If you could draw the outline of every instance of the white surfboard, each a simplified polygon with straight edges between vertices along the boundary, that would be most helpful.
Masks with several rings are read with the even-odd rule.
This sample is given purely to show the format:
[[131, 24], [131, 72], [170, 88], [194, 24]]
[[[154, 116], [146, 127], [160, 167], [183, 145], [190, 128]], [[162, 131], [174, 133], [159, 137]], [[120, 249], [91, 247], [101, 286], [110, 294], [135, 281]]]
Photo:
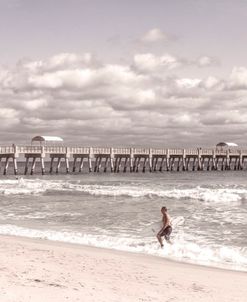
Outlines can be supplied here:
[[[178, 216], [171, 219], [171, 224], [173, 228], [176, 228], [182, 225], [183, 225], [185, 220], [183, 216]], [[162, 221], [157, 221], [159, 222], [155, 222], [151, 224], [150, 225], [149, 227], [152, 232], [156, 234], [160, 231], [163, 225]]]
[[163, 225], [162, 221], [157, 221], [159, 222], [155, 222], [150, 225], [150, 227], [153, 233], [158, 233], [161, 229]]
[[177, 227], [183, 225], [185, 221], [185, 218], [182, 216], [179, 216], [175, 217], [171, 219], [171, 223], [173, 227]]

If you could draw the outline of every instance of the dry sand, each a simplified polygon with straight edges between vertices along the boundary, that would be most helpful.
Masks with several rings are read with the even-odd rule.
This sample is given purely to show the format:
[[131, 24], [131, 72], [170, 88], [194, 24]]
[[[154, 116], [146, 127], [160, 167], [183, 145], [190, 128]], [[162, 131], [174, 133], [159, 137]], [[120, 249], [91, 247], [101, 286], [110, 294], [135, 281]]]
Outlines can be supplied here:
[[38, 240], [32, 240], [23, 238], [0, 236], [0, 302], [49, 302], [78, 301], [89, 302], [93, 301], [106, 302], [156, 301], [169, 302], [181, 301], [186, 302], [214, 301], [221, 302], [242, 302], [247, 301], [247, 273], [224, 270], [173, 262], [156, 257], [127, 253], [95, 248]]

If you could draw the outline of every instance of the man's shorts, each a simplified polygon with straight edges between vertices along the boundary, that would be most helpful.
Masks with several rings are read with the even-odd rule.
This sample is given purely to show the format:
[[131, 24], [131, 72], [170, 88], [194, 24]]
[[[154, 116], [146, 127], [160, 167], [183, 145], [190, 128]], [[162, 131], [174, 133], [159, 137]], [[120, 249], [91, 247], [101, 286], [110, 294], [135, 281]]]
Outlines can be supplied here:
[[171, 226], [167, 226], [166, 228], [161, 230], [159, 233], [160, 236], [164, 236], [166, 240], [170, 240], [170, 235], [172, 231], [172, 227]]

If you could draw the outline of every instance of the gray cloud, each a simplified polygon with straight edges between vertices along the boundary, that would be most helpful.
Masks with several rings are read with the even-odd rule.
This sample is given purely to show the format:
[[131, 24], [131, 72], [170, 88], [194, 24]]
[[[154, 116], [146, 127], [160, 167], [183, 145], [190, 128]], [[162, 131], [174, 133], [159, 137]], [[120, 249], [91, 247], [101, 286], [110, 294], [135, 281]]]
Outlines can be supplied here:
[[247, 68], [245, 67], [234, 67], [231, 73], [229, 82], [227, 83], [226, 88], [236, 90], [234, 89], [239, 90], [243, 89], [246, 90], [247, 88]]
[[[82, 54], [62, 53], [51, 57], [46, 60], [28, 61], [20, 61], [12, 68], [0, 68], [0, 117], [2, 122], [1, 137], [1, 144], [12, 142], [13, 138], [18, 142], [29, 141], [30, 137], [37, 134], [46, 135], [62, 135], [68, 143], [87, 145], [132, 145], [177, 146], [178, 142], [184, 146], [203, 145], [213, 146], [217, 140], [230, 140], [245, 144], [245, 137], [238, 134], [247, 130], [247, 116], [243, 108], [246, 108], [247, 69], [243, 67], [235, 67], [227, 78], [221, 79], [213, 75], [204, 78], [194, 77], [181, 77], [176, 72], [179, 66], [189, 66], [189, 60], [178, 58], [172, 55], [157, 56], [150, 53], [144, 54], [136, 54], [130, 64], [106, 64], [97, 60], [89, 53]], [[211, 64], [211, 60], [205, 56], [202, 60], [195, 59], [193, 64], [199, 68], [203, 65]]]
[[161, 30], [162, 29], [156, 28], [154, 28], [149, 30], [141, 37], [140, 41], [146, 43], [154, 43], [162, 41], [166, 41], [170, 39], [169, 38], [168, 34]]
[[[202, 56], [194, 60], [190, 60], [182, 57], [179, 57], [166, 53], [162, 55], [158, 56], [151, 53], [139, 53], [135, 55], [133, 61], [133, 68], [137, 71], [141, 73], [160, 73], [166, 71], [171, 71], [183, 67], [188, 67], [192, 66], [201, 68], [205, 68], [213, 66], [219, 66], [219, 60], [215, 58], [207, 56]], [[215, 83], [210, 83], [213, 84]]]
[[213, 66], [217, 65], [216, 66], [220, 64], [220, 63], [219, 59], [214, 57], [208, 56], [200, 56], [200, 57], [196, 59], [194, 63], [198, 66], [201, 67], [206, 67]]

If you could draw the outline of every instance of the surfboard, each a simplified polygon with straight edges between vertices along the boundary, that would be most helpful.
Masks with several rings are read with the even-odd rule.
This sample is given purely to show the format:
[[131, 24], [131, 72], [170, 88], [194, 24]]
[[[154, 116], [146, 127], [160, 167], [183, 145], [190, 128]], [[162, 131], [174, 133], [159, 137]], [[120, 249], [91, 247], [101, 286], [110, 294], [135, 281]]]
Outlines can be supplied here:
[[[173, 228], [176, 228], [184, 224], [185, 220], [183, 216], [176, 216], [178, 217], [173, 217], [171, 220], [171, 224]], [[149, 227], [152, 232], [156, 234], [160, 231], [163, 225], [162, 221], [159, 221], [152, 223]]]
[[159, 222], [155, 222], [150, 225], [151, 229], [153, 233], [158, 233], [161, 229], [163, 225], [162, 221], [157, 221]]
[[179, 216], [175, 217], [171, 219], [171, 223], [173, 227], [177, 227], [183, 225], [185, 221], [185, 218], [182, 216]]

